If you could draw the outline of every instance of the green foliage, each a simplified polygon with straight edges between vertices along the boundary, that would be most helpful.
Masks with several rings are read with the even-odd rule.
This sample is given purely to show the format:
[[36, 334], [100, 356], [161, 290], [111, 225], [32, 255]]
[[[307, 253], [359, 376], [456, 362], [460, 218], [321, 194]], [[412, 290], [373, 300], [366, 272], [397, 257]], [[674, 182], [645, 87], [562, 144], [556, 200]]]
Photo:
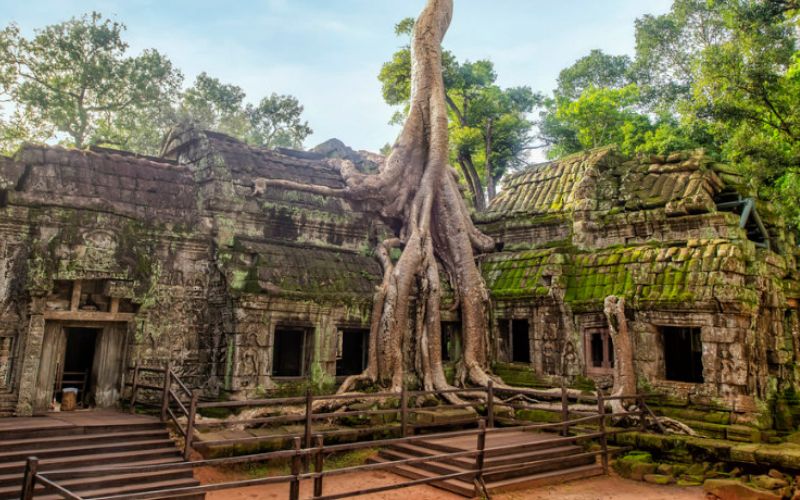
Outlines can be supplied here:
[[197, 77], [193, 86], [183, 93], [179, 113], [204, 128], [222, 132], [254, 145], [269, 148], [281, 147], [301, 148], [304, 140], [313, 132], [306, 122], [300, 120], [304, 108], [295, 97], [274, 93], [262, 99], [257, 106], [245, 103], [245, 91], [236, 85], [222, 83], [219, 79], [211, 77], [204, 72]]
[[273, 93], [268, 97], [261, 99], [257, 106], [247, 105], [246, 113], [251, 127], [246, 137], [246, 142], [268, 148], [280, 147], [302, 149], [303, 141], [313, 132], [306, 121], [300, 121], [304, 108], [295, 97], [287, 95], [280, 95]]
[[703, 147], [712, 155], [730, 164], [750, 181], [749, 190], [776, 201], [783, 214], [800, 226], [800, 208], [796, 202], [800, 194], [800, 67], [800, 54], [797, 48], [800, 19], [797, 2], [793, 0], [728, 0], [724, 1], [675, 0], [669, 12], [659, 16], [646, 15], [636, 21], [636, 56], [634, 60], [593, 51], [562, 72], [552, 96], [544, 101], [538, 124], [540, 137], [549, 147], [548, 156], [556, 157], [586, 148], [617, 144], [624, 153], [665, 153], [676, 150]]

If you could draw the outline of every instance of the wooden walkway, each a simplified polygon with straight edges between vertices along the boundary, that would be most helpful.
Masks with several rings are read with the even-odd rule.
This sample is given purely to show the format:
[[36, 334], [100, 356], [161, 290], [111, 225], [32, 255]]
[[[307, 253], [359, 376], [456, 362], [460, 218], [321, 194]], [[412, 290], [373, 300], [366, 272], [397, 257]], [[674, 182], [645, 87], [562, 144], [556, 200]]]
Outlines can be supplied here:
[[[487, 492], [494, 493], [541, 486], [600, 475], [604, 472], [592, 454], [586, 454], [581, 446], [558, 439], [557, 434], [525, 431], [486, 434], [485, 472], [483, 476]], [[377, 458], [372, 461], [376, 463], [403, 460], [472, 450], [476, 450], [476, 436], [442, 437], [405, 444], [398, 444], [382, 450]], [[467, 456], [394, 466], [391, 470], [401, 476], [412, 479], [421, 479], [473, 470], [475, 466], [475, 458]], [[468, 479], [450, 479], [430, 484], [439, 488], [467, 497], [476, 496], [475, 485]]]

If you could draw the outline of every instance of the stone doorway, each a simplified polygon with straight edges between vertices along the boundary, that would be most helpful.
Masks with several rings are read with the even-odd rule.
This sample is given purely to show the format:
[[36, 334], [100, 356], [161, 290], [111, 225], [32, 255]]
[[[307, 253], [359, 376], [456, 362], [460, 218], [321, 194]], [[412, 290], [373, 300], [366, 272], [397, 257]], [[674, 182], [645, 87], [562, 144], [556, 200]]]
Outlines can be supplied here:
[[114, 407], [118, 403], [123, 376], [127, 323], [65, 322], [51, 322], [47, 321], [45, 328], [35, 394], [34, 412], [39, 413], [50, 411], [54, 402], [60, 402], [61, 392], [65, 387], [75, 387], [79, 389], [78, 399], [88, 407], [107, 408]]

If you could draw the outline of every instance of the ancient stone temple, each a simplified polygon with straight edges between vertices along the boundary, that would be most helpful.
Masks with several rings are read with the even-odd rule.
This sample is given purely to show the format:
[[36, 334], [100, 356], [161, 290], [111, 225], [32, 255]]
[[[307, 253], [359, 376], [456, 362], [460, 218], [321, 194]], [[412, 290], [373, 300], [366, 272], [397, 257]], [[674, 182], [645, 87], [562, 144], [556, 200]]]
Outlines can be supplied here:
[[493, 296], [496, 360], [531, 364], [533, 378], [551, 379], [566, 374], [574, 381], [587, 377], [602, 385], [610, 385], [614, 352], [603, 307], [604, 298], [613, 295], [626, 298], [626, 317], [634, 338], [634, 361], [640, 389], [664, 394], [680, 407], [696, 406], [722, 412], [724, 422], [768, 425], [775, 403], [792, 404], [797, 383], [796, 363], [799, 350], [797, 240], [765, 203], [744, 197], [743, 181], [728, 167], [714, 162], [700, 151], [660, 157], [624, 158], [613, 149], [596, 150], [529, 168], [506, 179], [506, 187], [480, 219], [482, 229], [504, 243], [504, 251], [482, 257], [482, 269]]
[[[372, 294], [382, 275], [372, 248], [393, 230], [360, 206], [338, 199], [264, 186], [267, 178], [338, 187], [344, 184], [326, 156], [346, 156], [367, 172], [379, 160], [332, 142], [314, 152], [257, 149], [221, 134], [180, 127], [167, 136], [161, 157], [153, 158], [99, 148], [86, 151], [26, 145], [13, 157], [0, 160], [0, 412], [24, 415], [48, 410], [64, 381], [82, 380], [87, 405], [117, 406], [130, 364], [161, 366], [169, 361], [187, 382], [209, 397], [254, 397], [276, 387], [310, 384], [332, 388], [340, 377], [360, 372], [365, 367]], [[562, 375], [574, 386], [609, 385], [615, 355], [602, 305], [608, 295], [624, 296], [636, 351], [635, 362], [641, 387], [695, 405], [711, 405], [728, 415], [728, 422], [774, 425], [776, 402], [793, 403], [798, 348], [797, 240], [765, 203], [745, 197], [741, 178], [699, 152], [631, 159], [605, 148], [531, 167], [510, 177], [488, 211], [477, 216], [479, 227], [502, 243], [502, 251], [479, 257], [492, 298], [490, 337], [495, 371], [512, 383], [560, 384]], [[456, 363], [459, 356], [459, 317], [447, 310], [443, 332], [446, 361]]]

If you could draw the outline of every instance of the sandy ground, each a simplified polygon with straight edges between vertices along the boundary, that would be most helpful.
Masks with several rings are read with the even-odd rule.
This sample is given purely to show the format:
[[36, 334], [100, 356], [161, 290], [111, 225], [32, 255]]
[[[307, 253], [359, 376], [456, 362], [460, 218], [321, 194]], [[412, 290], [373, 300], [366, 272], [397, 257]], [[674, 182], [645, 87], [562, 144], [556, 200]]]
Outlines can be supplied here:
[[[628, 480], [613, 476], [607, 477], [598, 477], [530, 490], [525, 490], [492, 496], [498, 500], [604, 500], [609, 499], [632, 500], [703, 500], [705, 496], [701, 488], [681, 488], [673, 486], [659, 486], [641, 482]], [[351, 474], [326, 478], [324, 493], [329, 494], [373, 487], [402, 482], [406, 480], [391, 473], [377, 471], [373, 472]], [[207, 500], [241, 500], [284, 499], [288, 498], [288, 484], [258, 486], [213, 492], [207, 495]], [[458, 500], [462, 497], [428, 486], [416, 486], [375, 494], [362, 496], [357, 498], [376, 500]], [[212, 469], [199, 469], [195, 475], [205, 483], [238, 479], [227, 473]], [[301, 498], [310, 498], [312, 493], [310, 481], [305, 481], [301, 486]]]

